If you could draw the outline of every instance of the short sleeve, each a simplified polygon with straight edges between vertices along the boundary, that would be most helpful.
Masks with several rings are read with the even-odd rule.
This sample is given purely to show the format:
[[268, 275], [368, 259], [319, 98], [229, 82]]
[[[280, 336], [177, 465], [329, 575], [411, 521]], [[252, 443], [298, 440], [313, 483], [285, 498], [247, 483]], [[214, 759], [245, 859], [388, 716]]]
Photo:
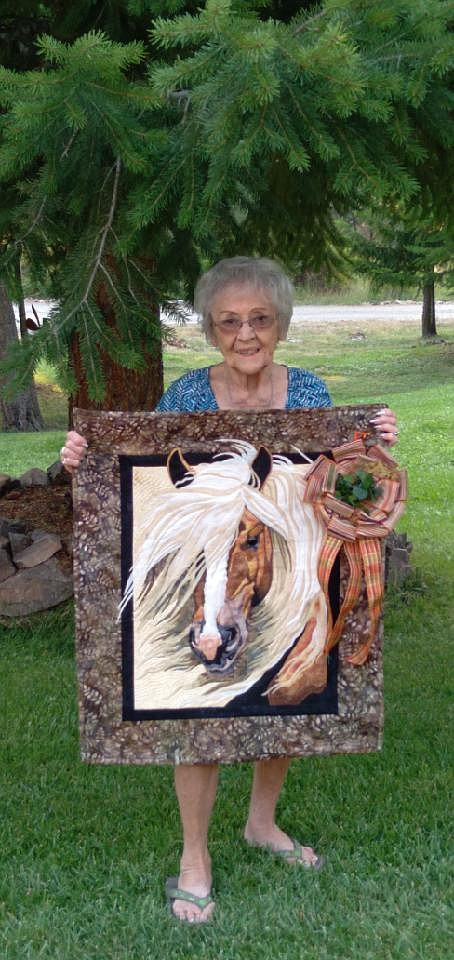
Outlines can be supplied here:
[[287, 409], [298, 409], [328, 407], [332, 407], [332, 401], [326, 385], [322, 379], [316, 375], [304, 369], [292, 367], [288, 369], [288, 390]]
[[162, 397], [155, 408], [156, 412], [199, 412], [213, 410], [217, 410], [218, 408], [209, 380], [209, 368], [201, 368], [189, 372], [172, 383]]

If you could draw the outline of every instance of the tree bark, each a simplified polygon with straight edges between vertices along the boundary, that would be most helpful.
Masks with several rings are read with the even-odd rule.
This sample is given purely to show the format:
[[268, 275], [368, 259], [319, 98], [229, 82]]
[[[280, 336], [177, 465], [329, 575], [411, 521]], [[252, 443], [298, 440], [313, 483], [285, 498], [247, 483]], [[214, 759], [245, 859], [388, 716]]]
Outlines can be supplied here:
[[[153, 410], [163, 393], [163, 363], [161, 346], [158, 342], [155, 354], [145, 353], [146, 367], [145, 371], [139, 371], [120, 366], [103, 350], [100, 356], [106, 383], [106, 393], [103, 401], [97, 404], [89, 397], [87, 381], [81, 358], [79, 338], [76, 334], [71, 343], [71, 361], [78, 388], [69, 400], [69, 425], [72, 426], [72, 413], [73, 407], [88, 409], [128, 411]], [[101, 283], [97, 295], [97, 302], [109, 326], [115, 331], [115, 317], [106, 288]], [[156, 313], [158, 316], [159, 308], [156, 304]]]
[[431, 279], [424, 283], [423, 290], [422, 328], [422, 338], [431, 338], [437, 336], [435, 313], [435, 289], [434, 278]]
[[[38, 403], [35, 385], [32, 380], [29, 386], [12, 400], [6, 400], [3, 395], [2, 387], [7, 385], [7, 377], [3, 376], [0, 380], [0, 411], [3, 417], [3, 430], [21, 432], [42, 430], [44, 426]], [[19, 339], [13, 307], [4, 286], [0, 283], [0, 359], [5, 359], [10, 344]]]

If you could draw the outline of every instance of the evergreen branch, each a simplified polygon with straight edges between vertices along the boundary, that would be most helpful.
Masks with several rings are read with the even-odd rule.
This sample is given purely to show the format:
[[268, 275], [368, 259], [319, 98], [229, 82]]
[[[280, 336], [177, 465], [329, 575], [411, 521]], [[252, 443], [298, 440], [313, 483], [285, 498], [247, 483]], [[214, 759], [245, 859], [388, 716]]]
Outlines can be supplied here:
[[107, 219], [102, 230], [101, 239], [93, 268], [89, 277], [85, 292], [82, 298], [64, 318], [66, 324], [79, 310], [88, 305], [88, 299], [97, 273], [100, 268], [105, 247], [108, 235], [111, 229], [116, 207], [121, 166], [121, 160], [118, 156], [110, 171], [115, 170], [115, 173], [111, 203]]
[[[132, 287], [131, 274], [129, 268], [129, 262], [128, 258], [126, 254], [122, 253], [121, 257], [126, 274], [127, 280], [127, 288], [128, 292], [131, 296], [135, 303], [139, 306], [139, 301]], [[111, 232], [116, 244], [118, 244], [119, 249], [121, 249], [120, 241], [115, 231], [112, 226]]]
[[115, 169], [115, 173], [112, 194], [112, 198], [108, 216], [102, 232], [101, 240], [93, 269], [89, 279], [86, 291], [82, 302], [87, 302], [87, 300], [97, 272], [100, 266], [106, 243], [109, 232], [112, 226], [116, 207], [121, 167], [121, 161], [119, 156], [118, 156], [112, 169]]
[[[121, 259], [123, 263], [126, 274], [127, 280], [127, 289], [135, 303], [139, 306], [139, 301], [133, 289], [132, 284], [130, 273], [128, 256], [122, 252]], [[121, 251], [121, 244], [119, 239], [115, 231], [112, 226], [111, 231], [112, 235], [118, 247]]]
[[22, 246], [24, 241], [33, 231], [35, 227], [41, 218], [43, 212], [48, 199], [48, 195], [45, 195], [42, 201], [39, 209], [33, 221], [23, 236], [14, 242], [14, 247]]
[[142, 279], [147, 287], [153, 289], [153, 285], [145, 273], [141, 269], [138, 265], [135, 260], [130, 260], [131, 264]]
[[101, 118], [101, 120], [105, 123], [107, 127], [110, 131], [113, 141], [119, 144], [119, 140], [115, 133], [115, 129], [114, 128], [109, 121], [105, 113], [103, 114], [94, 100], [88, 99], [90, 104], [98, 114]]
[[99, 337], [98, 343], [101, 344], [106, 340], [105, 332], [100, 325], [98, 320], [88, 300], [80, 303], [80, 312], [84, 320], [84, 324], [86, 328], [87, 338], [87, 342], [91, 348], [91, 339], [89, 339], [89, 330], [87, 327], [87, 322], [84, 316], [84, 309], [89, 315], [93, 323], [93, 327], [98, 331]]
[[99, 266], [100, 271], [104, 274], [109, 284], [116, 299], [121, 305], [124, 310], [125, 306], [119, 293], [116, 287], [113, 279], [110, 273], [102, 262], [101, 262]]
[[388, 40], [380, 45], [376, 44], [376, 52], [379, 52], [392, 44], [396, 46], [406, 39], [410, 34], [410, 37], [415, 36], [415, 27], [419, 26], [425, 22], [427, 18], [427, 11], [424, 11], [421, 16], [410, 21], [402, 32], [396, 35], [394, 35]]
[[60, 156], [60, 160], [66, 159], [69, 154], [70, 149], [79, 131], [76, 128], [71, 135], [69, 140], [65, 146]]
[[[122, 310], [125, 315], [127, 315], [127, 306], [121, 294], [119, 287], [117, 287], [110, 272], [101, 261], [99, 269], [105, 276], [111, 288], [112, 293], [115, 298], [117, 306]], [[128, 285], [128, 289], [136, 303], [140, 303], [139, 302]], [[132, 340], [132, 339], [129, 329], [128, 332], [129, 339]]]
[[[167, 180], [157, 196], [151, 197], [152, 206], [156, 212], [157, 208], [159, 211], [159, 204], [168, 193], [171, 188], [171, 181]], [[179, 163], [177, 167], [173, 173], [173, 182], [176, 179], [180, 171], [187, 163], [187, 158], [183, 156], [183, 160]], [[150, 220], [146, 221], [150, 223]]]
[[[98, 194], [99, 192], [99, 197], [98, 210], [100, 210], [101, 197], [105, 187], [112, 174], [115, 169], [115, 164], [108, 169], [99, 189]], [[102, 232], [102, 228], [100, 228], [97, 235]]]
[[296, 36], [303, 32], [314, 24], [318, 20], [326, 16], [327, 12], [324, 8], [316, 14], [307, 18], [293, 31], [293, 35]]
[[132, 298], [139, 307], [140, 304], [139, 300], [136, 295], [132, 286], [131, 275], [130, 276], [129, 264], [128, 260], [125, 256], [124, 260], [124, 264], [126, 272], [127, 280], [127, 288]]
[[351, 158], [353, 168], [358, 169], [361, 174], [365, 177], [366, 181], [373, 183], [373, 179], [370, 173], [359, 161], [352, 147], [343, 131], [337, 126], [337, 133], [340, 140], [344, 143], [345, 147]]
[[[81, 312], [86, 334], [86, 343], [88, 348], [85, 352], [86, 357], [88, 357], [92, 371], [93, 383], [96, 389], [98, 378], [98, 371], [93, 356], [93, 352], [90, 348], [91, 341], [86, 317], [83, 308]], [[100, 330], [100, 329], [95, 316], [88, 302], [85, 302], [84, 306], [96, 327]], [[95, 388], [94, 395], [95, 393], [94, 399], [97, 399]]]

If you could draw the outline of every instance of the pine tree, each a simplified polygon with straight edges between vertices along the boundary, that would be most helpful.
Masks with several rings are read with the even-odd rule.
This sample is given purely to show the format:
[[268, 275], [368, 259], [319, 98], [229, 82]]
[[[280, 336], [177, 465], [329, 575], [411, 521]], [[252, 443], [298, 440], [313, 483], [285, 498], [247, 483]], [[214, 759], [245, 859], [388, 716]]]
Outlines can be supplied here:
[[421, 321], [421, 335], [424, 340], [437, 338], [435, 307], [435, 284], [454, 275], [454, 229], [446, 215], [441, 223], [433, 210], [427, 213], [416, 204], [409, 208], [399, 204], [385, 207], [378, 205], [362, 212], [348, 232], [356, 270], [369, 278], [373, 289], [377, 291], [384, 286], [389, 286], [398, 291], [408, 286], [415, 287], [422, 293], [423, 301]]
[[[18, 196], [9, 213], [17, 237], [35, 270], [47, 269], [59, 307], [38, 334], [12, 360], [18, 371], [30, 370], [40, 353], [62, 366], [79, 402], [127, 409], [151, 406], [160, 394], [162, 370], [158, 306], [170, 298], [187, 297], [201, 265], [234, 252], [270, 254], [317, 269], [340, 241], [335, 223], [338, 215], [375, 201], [426, 204], [426, 196], [436, 196], [436, 177], [453, 143], [449, 74], [454, 44], [449, 29], [449, 5], [441, 0], [327, 0], [319, 5], [240, 0], [211, 0], [197, 13], [194, 4], [141, 2], [126, 4], [150, 20], [152, 44], [114, 42], [105, 35], [92, 31], [65, 45], [51, 36], [42, 38], [37, 50], [41, 68], [20, 74], [4, 71], [0, 77], [0, 94], [4, 111], [0, 149], [0, 180]], [[0, 260], [0, 271], [8, 269], [8, 249]], [[171, 7], [182, 15], [169, 17]]]
[[[92, 310], [77, 312], [77, 322], [60, 335], [54, 318], [49, 318], [44, 330], [32, 341], [24, 341], [28, 331], [23, 330], [21, 347], [10, 338], [10, 362], [4, 367], [11, 390], [11, 377], [19, 389], [24, 389], [32, 374], [37, 358], [41, 355], [52, 357], [68, 387], [73, 390], [73, 400], [83, 406], [90, 406], [94, 398], [104, 396], [104, 406], [132, 408], [153, 405], [162, 390], [162, 368], [158, 325], [156, 321], [157, 300], [149, 279], [145, 293], [136, 274], [135, 285], [127, 277], [128, 292], [135, 308], [141, 298], [142, 317], [149, 311], [150, 297], [155, 314], [154, 329], [146, 331], [152, 347], [147, 351], [145, 341], [135, 337], [141, 348], [135, 353], [132, 370], [117, 360], [129, 362], [128, 346], [115, 344], [116, 355], [111, 356], [97, 339], [87, 361], [84, 339], [87, 327], [89, 337], [99, 332], [97, 324], [90, 329]], [[41, 158], [31, 162], [32, 174], [37, 180], [29, 191], [28, 170], [22, 178], [21, 168], [25, 170], [22, 151], [19, 146], [19, 175], [7, 173], [0, 196], [0, 266], [4, 280], [14, 289], [17, 261], [24, 257], [33, 278], [46, 285], [52, 297], [65, 299], [67, 258], [76, 252], [78, 242], [83, 250], [93, 220], [90, 185], [83, 176], [79, 185], [79, 218], [73, 209], [66, 220], [61, 211], [66, 207], [66, 182], [63, 174], [55, 190], [62, 190], [55, 202], [42, 195], [42, 178], [39, 173]], [[14, 69], [16, 75], [3, 73], [6, 106], [20, 72], [35, 70], [24, 77], [24, 98], [33, 97], [34, 84], [54, 68], [44, 48], [37, 43], [37, 35], [45, 33], [62, 41], [74, 42], [75, 38], [96, 26], [123, 43], [131, 39], [146, 40], [151, 15], [195, 9], [197, 4], [177, 0], [113, 0], [108, 4], [98, 1], [68, 5], [55, 0], [38, 5], [31, 0], [4, 0], [0, 13], [1, 58], [4, 65]], [[105, 283], [105, 274], [100, 278], [95, 272], [91, 286], [103, 325], [113, 329], [115, 341], [119, 340], [118, 317]], [[144, 247], [140, 267], [145, 278], [155, 260]], [[100, 143], [101, 181], [110, 176], [102, 164], [108, 162], [108, 150], [103, 154], [105, 143]], [[109, 46], [107, 39], [103, 50], [106, 66], [104, 80], [110, 81]], [[104, 105], [87, 103], [82, 109], [98, 109], [98, 120]], [[145, 66], [135, 60], [133, 69], [144, 72]], [[87, 38], [87, 55], [91, 55], [92, 35]], [[48, 158], [51, 166], [57, 161], [51, 150]], [[42, 100], [41, 105], [45, 114], [50, 104]], [[111, 264], [116, 260], [111, 250], [108, 256]], [[96, 193], [98, 184], [95, 178], [91, 190]], [[57, 94], [57, 101], [50, 109], [62, 106]], [[95, 123], [91, 131], [95, 141], [97, 132]], [[147, 315], [147, 328], [154, 327]], [[86, 160], [79, 156], [81, 170]], [[120, 274], [119, 265], [115, 263], [115, 274]], [[73, 69], [77, 71], [77, 54], [77, 50]], [[29, 396], [32, 382], [25, 395]]]

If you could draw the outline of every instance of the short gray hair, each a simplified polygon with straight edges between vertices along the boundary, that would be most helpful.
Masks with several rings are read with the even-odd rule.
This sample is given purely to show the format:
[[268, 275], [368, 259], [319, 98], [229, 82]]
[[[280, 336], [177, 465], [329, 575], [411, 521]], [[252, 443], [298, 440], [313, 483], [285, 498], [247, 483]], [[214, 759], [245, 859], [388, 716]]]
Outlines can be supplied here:
[[194, 299], [195, 310], [200, 316], [202, 329], [209, 340], [212, 330], [212, 323], [210, 311], [213, 300], [223, 288], [234, 285], [250, 285], [266, 294], [277, 312], [279, 339], [285, 340], [287, 334], [293, 309], [294, 291], [293, 285], [281, 267], [271, 259], [240, 256], [221, 260], [199, 278], [195, 288]]

